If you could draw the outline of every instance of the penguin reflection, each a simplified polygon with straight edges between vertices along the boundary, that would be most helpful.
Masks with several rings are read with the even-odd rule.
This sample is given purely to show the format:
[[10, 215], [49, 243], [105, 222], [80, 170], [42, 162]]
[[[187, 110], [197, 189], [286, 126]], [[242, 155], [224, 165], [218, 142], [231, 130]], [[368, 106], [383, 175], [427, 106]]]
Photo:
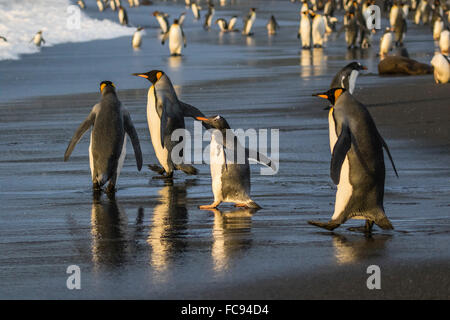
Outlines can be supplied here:
[[186, 207], [186, 186], [167, 185], [159, 191], [159, 204], [155, 206], [147, 242], [151, 248], [151, 252], [150, 263], [154, 270], [158, 275], [161, 282], [165, 279], [164, 274], [168, 269], [170, 265], [170, 260], [176, 257], [176, 255], [184, 251], [186, 244], [182, 237], [186, 228], [188, 214]]
[[334, 234], [332, 240], [336, 262], [339, 264], [346, 264], [358, 262], [362, 260], [380, 256], [384, 253], [386, 242], [391, 239], [391, 235], [378, 235], [362, 238], [358, 236], [354, 238], [348, 238], [341, 235]]
[[312, 76], [320, 76], [324, 74], [326, 70], [326, 64], [327, 56], [324, 56], [323, 48], [314, 48], [311, 53], [311, 50], [301, 50], [300, 54], [301, 78], [308, 78]]
[[127, 216], [123, 209], [118, 204], [114, 197], [107, 200], [102, 200], [98, 197], [94, 196], [91, 215], [92, 254], [93, 258], [93, 262], [96, 267], [100, 265], [111, 266], [120, 266], [126, 261], [128, 253], [127, 238]]
[[231, 210], [222, 212], [216, 209], [210, 210], [214, 213], [213, 236], [213, 242], [211, 252], [214, 270], [219, 273], [226, 271], [229, 267], [230, 261], [233, 257], [237, 255], [251, 246], [251, 216], [258, 210], [254, 209], [243, 208], [235, 210]]

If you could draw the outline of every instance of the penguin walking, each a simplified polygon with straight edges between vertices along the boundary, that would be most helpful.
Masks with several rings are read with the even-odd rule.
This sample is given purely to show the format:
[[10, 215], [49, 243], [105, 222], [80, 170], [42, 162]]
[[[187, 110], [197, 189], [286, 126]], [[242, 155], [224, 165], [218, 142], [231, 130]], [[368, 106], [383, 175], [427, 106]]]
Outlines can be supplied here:
[[[203, 205], [198, 208], [202, 209], [214, 209], [223, 202], [234, 202], [236, 207], [244, 207], [257, 209], [262, 208], [250, 198], [250, 188], [251, 190], [249, 157], [251, 151], [240, 144], [227, 122], [223, 117], [217, 115], [209, 118], [203, 117], [196, 117], [196, 119], [205, 123], [213, 128], [211, 135], [210, 152], [210, 166], [212, 182], [212, 188], [214, 196], [214, 202], [209, 205]], [[256, 151], [257, 161], [273, 168], [275, 167], [271, 160]], [[244, 159], [240, 159], [238, 155], [243, 155]], [[237, 155], [238, 159], [234, 159]]]
[[434, 78], [436, 83], [446, 83], [450, 82], [450, 61], [449, 57], [444, 55], [440, 53], [436, 53], [432, 59], [431, 62], [432, 67], [433, 65], [434, 73]]
[[386, 28], [384, 33], [380, 40], [380, 49], [379, 54], [381, 58], [383, 58], [387, 56], [388, 54], [392, 49], [393, 36], [390, 28]]
[[271, 17], [268, 22], [266, 26], [268, 34], [269, 35], [275, 35], [277, 30], [278, 28], [279, 30], [279, 26], [274, 16], [275, 15], [271, 15]]
[[166, 13], [157, 11], [155, 11], [154, 10], [153, 15], [157, 20], [160, 26], [162, 35], [163, 34], [165, 34], [169, 31], [169, 27], [168, 16]]
[[182, 28], [179, 24], [177, 19], [175, 19], [168, 32], [164, 34], [163, 38], [162, 39], [162, 44], [163, 46], [168, 37], [169, 39], [169, 49], [172, 57], [173, 56], [181, 56], [182, 48], [183, 46], [186, 47], [187, 43], [185, 35]]
[[119, 21], [121, 25], [128, 25], [128, 18], [127, 13], [124, 7], [123, 6], [119, 6], [118, 17]]
[[42, 33], [44, 32], [41, 30], [39, 31], [38, 31], [30, 42], [32, 42], [38, 47], [42, 46], [41, 45], [46, 43], [45, 38], [44, 40]]
[[303, 49], [310, 49], [311, 45], [311, 23], [309, 17], [309, 12], [306, 10], [301, 12], [301, 16], [299, 29], [297, 34], [297, 38], [301, 38], [302, 48]]
[[323, 16], [314, 12], [314, 11], [310, 10], [309, 13], [312, 18], [312, 39], [314, 48], [322, 48], [323, 46], [325, 31], [325, 24]]
[[329, 112], [329, 124], [330, 146], [332, 155], [330, 171], [331, 177], [337, 188], [334, 214], [328, 223], [309, 221], [310, 224], [331, 230], [335, 229], [349, 219], [366, 219], [365, 232], [371, 232], [374, 223], [383, 229], [393, 229], [392, 225], [385, 213], [383, 204], [385, 177], [385, 169], [383, 149], [385, 149], [397, 175], [397, 172], [388, 147], [378, 131], [374, 122], [368, 110], [348, 92], [343, 88], [333, 88], [326, 92], [314, 95], [329, 100], [332, 106]]
[[215, 9], [213, 4], [209, 4], [208, 9], [208, 11], [206, 15], [205, 14], [205, 19], [203, 27], [205, 30], [209, 30], [212, 24], [212, 20], [215, 13]]
[[104, 10], [104, 4], [102, 0], [98, 0], [96, 1], [99, 12], [103, 12]]
[[184, 117], [192, 117], [205, 116], [198, 109], [179, 100], [169, 78], [163, 71], [157, 70], [153, 70], [145, 73], [135, 73], [132, 75], [148, 79], [152, 84], [148, 92], [147, 113], [147, 119], [152, 143], [157, 159], [162, 167], [155, 165], [149, 165], [150, 169], [160, 174], [162, 176], [153, 178], [172, 179], [174, 170], [180, 170], [188, 174], [197, 174], [197, 170], [193, 166], [174, 162], [172, 158], [172, 151], [174, 147], [180, 143], [184, 146], [184, 140], [182, 136], [178, 141], [172, 141], [172, 133], [177, 129], [185, 129]]
[[367, 70], [367, 67], [363, 66], [358, 62], [351, 62], [343, 68], [336, 74], [331, 83], [330, 89], [337, 88], [343, 88], [347, 90], [351, 94], [353, 94], [356, 83], [357, 78], [361, 70]]
[[448, 56], [450, 51], [449, 52], [450, 42], [450, 32], [449, 30], [445, 30], [441, 32], [439, 40], [439, 47], [442, 54]]
[[244, 35], [248, 36], [252, 36], [253, 34], [251, 31], [253, 25], [256, 18], [256, 10], [255, 8], [251, 8], [248, 14], [244, 20], [244, 27], [242, 33]]
[[141, 31], [145, 28], [141, 27], [138, 27], [133, 35], [132, 40], [132, 46], [134, 49], [138, 49], [141, 47], [142, 41], [142, 35]]
[[194, 1], [191, 5], [191, 9], [193, 13], [194, 17], [195, 20], [199, 20], [201, 17], [200, 13], [200, 9], [196, 3]]
[[123, 107], [116, 94], [115, 85], [109, 81], [102, 81], [100, 84], [101, 98], [100, 102], [96, 104], [84, 122], [79, 126], [71, 140], [66, 150], [64, 157], [64, 161], [68, 160], [73, 150], [86, 131], [92, 127], [89, 150], [89, 156], [91, 173], [94, 191], [100, 191], [102, 186], [109, 181], [107, 192], [111, 193], [115, 192], [115, 186], [125, 159], [126, 151], [126, 133], [130, 137], [134, 151], [138, 170], [140, 171], [142, 166], [142, 153], [140, 147], [139, 139], [128, 111]]

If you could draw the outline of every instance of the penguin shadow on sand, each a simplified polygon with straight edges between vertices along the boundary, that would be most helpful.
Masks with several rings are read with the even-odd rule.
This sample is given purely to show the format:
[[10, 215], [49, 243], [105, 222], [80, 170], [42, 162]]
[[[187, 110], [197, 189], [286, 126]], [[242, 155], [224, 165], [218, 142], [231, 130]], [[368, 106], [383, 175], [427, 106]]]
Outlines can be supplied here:
[[157, 280], [163, 281], [173, 261], [185, 251], [187, 244], [185, 234], [187, 230], [188, 214], [186, 206], [186, 189], [190, 182], [182, 184], [175, 184], [171, 183], [167, 184], [159, 190], [158, 204], [154, 207], [147, 239], [147, 243], [150, 248], [150, 255], [149, 259]]
[[[102, 198], [99, 194], [94, 194], [91, 212], [92, 260], [96, 269], [102, 266], [113, 268], [119, 267], [125, 264], [128, 260], [132, 258], [132, 245], [133, 241], [129, 238], [128, 219], [127, 215], [115, 198], [111, 196]], [[142, 214], [142, 208], [138, 208], [138, 218], [136, 221], [137, 226], [136, 230], [139, 230], [139, 218]]]
[[208, 210], [214, 215], [214, 219], [212, 233], [212, 241], [211, 254], [214, 272], [223, 273], [228, 269], [235, 258], [238, 258], [245, 254], [245, 251], [251, 247], [252, 241], [251, 235], [252, 217], [259, 209], [240, 208], [238, 209], [227, 209], [223, 210], [213, 209]]
[[182, 55], [178, 55], [180, 56], [171, 56], [167, 57], [166, 61], [169, 68], [170, 69], [175, 71], [180, 69], [179, 68], [183, 65], [182, 64], [185, 59], [186, 58]]

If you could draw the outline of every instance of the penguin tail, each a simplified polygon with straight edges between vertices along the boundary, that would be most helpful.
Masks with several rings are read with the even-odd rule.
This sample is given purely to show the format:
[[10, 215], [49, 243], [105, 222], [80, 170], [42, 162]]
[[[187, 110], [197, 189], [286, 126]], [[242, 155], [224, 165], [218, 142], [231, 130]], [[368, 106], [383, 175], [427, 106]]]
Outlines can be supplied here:
[[387, 230], [392, 230], [394, 229], [391, 223], [388, 218], [387, 218], [383, 209], [379, 208], [377, 208], [373, 213], [374, 219], [374, 223], [382, 229]]
[[198, 174], [198, 170], [194, 167], [190, 165], [184, 164], [180, 164], [175, 166], [176, 169], [182, 171], [187, 174], [190, 175], [196, 175]]
[[329, 222], [323, 223], [325, 222], [313, 221], [308, 221], [308, 224], [323, 228], [331, 231], [340, 226], [340, 223], [338, 223], [334, 221], [330, 220]]

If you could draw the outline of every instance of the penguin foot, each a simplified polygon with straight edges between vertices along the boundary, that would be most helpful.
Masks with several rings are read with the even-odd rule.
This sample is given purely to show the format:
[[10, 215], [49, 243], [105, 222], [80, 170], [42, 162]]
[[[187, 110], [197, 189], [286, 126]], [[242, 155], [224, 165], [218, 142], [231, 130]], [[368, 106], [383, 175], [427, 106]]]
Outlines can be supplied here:
[[148, 165], [149, 169], [159, 174], [163, 175], [165, 172], [165, 170], [161, 167], [157, 165], [150, 165], [152, 164]]
[[242, 203], [235, 203], [235, 207], [244, 207], [250, 209], [262, 209], [262, 207], [257, 204], [257, 203], [253, 201], [248, 201], [250, 202]]
[[183, 171], [185, 173], [189, 175], [194, 175], [198, 174], [198, 170], [194, 167], [190, 165], [184, 164], [180, 164], [175, 166], [177, 170]]
[[109, 184], [106, 190], [106, 192], [108, 195], [108, 196], [115, 193], [118, 190], [116, 189], [114, 184]]
[[217, 208], [217, 206], [222, 202], [220, 201], [216, 201], [210, 205], [201, 205], [200, 204], [199, 209], [204, 210], [208, 210]]
[[96, 192], [101, 192], [102, 190], [100, 184], [98, 182], [94, 182], [93, 185], [93, 191]]
[[324, 228], [331, 231], [341, 225], [335, 222], [331, 221], [330, 221], [326, 223], [321, 222], [317, 221], [308, 221], [308, 224], [323, 228]]

